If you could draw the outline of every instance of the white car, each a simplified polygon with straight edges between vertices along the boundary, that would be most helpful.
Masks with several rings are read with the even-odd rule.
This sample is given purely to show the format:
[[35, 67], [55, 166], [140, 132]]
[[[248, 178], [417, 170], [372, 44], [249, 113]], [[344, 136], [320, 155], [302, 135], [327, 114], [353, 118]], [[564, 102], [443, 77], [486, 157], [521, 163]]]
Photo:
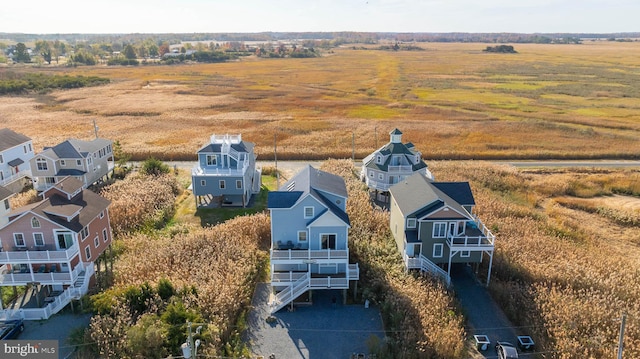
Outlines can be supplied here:
[[498, 341], [496, 345], [496, 351], [499, 359], [518, 359], [519, 357], [516, 347], [512, 344], [508, 342], [502, 342]]

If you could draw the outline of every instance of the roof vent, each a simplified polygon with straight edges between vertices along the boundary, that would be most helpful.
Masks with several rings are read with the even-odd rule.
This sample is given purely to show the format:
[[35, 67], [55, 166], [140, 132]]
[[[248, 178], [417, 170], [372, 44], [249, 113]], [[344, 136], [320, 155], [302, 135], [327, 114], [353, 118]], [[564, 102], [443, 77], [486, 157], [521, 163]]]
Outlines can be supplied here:
[[295, 188], [295, 181], [293, 181], [289, 183], [286, 188], [288, 189], [286, 190], [290, 192], [293, 191]]

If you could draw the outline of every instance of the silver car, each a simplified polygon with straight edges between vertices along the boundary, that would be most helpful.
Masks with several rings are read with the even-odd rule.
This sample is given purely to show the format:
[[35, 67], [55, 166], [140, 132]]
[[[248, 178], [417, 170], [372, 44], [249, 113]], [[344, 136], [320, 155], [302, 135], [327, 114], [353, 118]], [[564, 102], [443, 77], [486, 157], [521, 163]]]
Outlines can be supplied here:
[[516, 347], [512, 344], [508, 342], [504, 342], [498, 341], [496, 345], [496, 349], [497, 355], [499, 359], [518, 359], [519, 357]]

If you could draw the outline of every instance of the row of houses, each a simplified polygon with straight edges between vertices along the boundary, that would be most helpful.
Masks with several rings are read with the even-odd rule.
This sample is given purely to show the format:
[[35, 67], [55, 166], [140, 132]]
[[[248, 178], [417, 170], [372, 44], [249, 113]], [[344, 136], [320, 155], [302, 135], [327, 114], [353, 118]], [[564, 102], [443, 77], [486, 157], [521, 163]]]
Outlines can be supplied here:
[[[70, 301], [86, 293], [94, 274], [94, 261], [111, 243], [108, 208], [110, 202], [85, 188], [101, 179], [113, 158], [111, 141], [102, 139], [88, 141], [69, 140], [35, 155], [30, 138], [1, 130], [0, 139], [12, 138], [0, 154], [8, 166], [0, 168], [13, 182], [21, 174], [30, 174], [35, 188], [41, 191], [42, 201], [22, 208], [11, 210], [8, 199], [13, 192], [0, 186], [0, 216], [4, 222], [0, 223], [0, 286], [38, 286], [37, 302], [44, 301], [46, 310], [38, 303], [38, 311], [21, 313], [21, 317], [36, 319], [47, 317]], [[390, 141], [363, 160], [361, 178], [371, 190], [376, 201], [383, 201], [390, 212], [390, 228], [407, 269], [429, 272], [450, 283], [452, 263], [477, 264], [489, 258], [489, 282], [495, 237], [473, 212], [475, 201], [468, 182], [436, 182], [420, 153], [411, 143], [402, 143], [402, 133], [396, 129], [390, 133]], [[269, 193], [267, 204], [271, 218], [271, 242], [270, 255], [272, 295], [270, 299], [271, 311], [276, 311], [305, 296], [308, 300], [314, 290], [339, 289], [347, 290], [360, 276], [359, 264], [350, 262], [348, 240], [350, 221], [346, 209], [348, 197], [345, 182], [341, 177], [307, 166], [277, 190]], [[197, 152], [198, 160], [192, 171], [192, 187], [197, 206], [248, 206], [254, 194], [261, 190], [261, 170], [257, 167], [253, 143], [242, 140], [241, 135], [212, 135], [209, 142]]]
[[[109, 218], [109, 201], [87, 188], [106, 177], [113, 161], [112, 141], [98, 138], [92, 141], [68, 140], [35, 154], [32, 139], [6, 128], [0, 130], [0, 230], [0, 286], [16, 288], [25, 286], [26, 290], [21, 302], [6, 305], [0, 300], [0, 319], [19, 317], [28, 320], [46, 319], [59, 311], [74, 299], [78, 299], [86, 294], [95, 281], [95, 262], [111, 244], [112, 236]], [[41, 201], [18, 208], [11, 208], [10, 198], [30, 183], [40, 192]]]

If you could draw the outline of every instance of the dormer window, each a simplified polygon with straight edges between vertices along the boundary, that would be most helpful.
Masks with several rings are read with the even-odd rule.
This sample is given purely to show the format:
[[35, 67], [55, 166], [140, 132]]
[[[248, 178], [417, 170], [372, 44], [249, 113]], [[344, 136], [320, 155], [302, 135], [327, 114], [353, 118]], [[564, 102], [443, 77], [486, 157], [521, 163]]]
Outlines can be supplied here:
[[378, 155], [376, 158], [376, 162], [377, 164], [381, 164], [382, 162], [382, 156]]
[[41, 225], [40, 224], [39, 220], [35, 217], [33, 217], [31, 221], [31, 224], [32, 228], [40, 228]]
[[78, 166], [82, 166], [82, 161], [78, 159], [77, 161], [76, 159], [76, 165]]
[[215, 155], [208, 155], [207, 154], [206, 159], [207, 166], [216, 166], [217, 164], [217, 156]]
[[408, 218], [407, 221], [407, 228], [416, 228], [416, 219], [414, 218]]
[[60, 160], [60, 165], [62, 166], [66, 166], [66, 161], [64, 160]]

